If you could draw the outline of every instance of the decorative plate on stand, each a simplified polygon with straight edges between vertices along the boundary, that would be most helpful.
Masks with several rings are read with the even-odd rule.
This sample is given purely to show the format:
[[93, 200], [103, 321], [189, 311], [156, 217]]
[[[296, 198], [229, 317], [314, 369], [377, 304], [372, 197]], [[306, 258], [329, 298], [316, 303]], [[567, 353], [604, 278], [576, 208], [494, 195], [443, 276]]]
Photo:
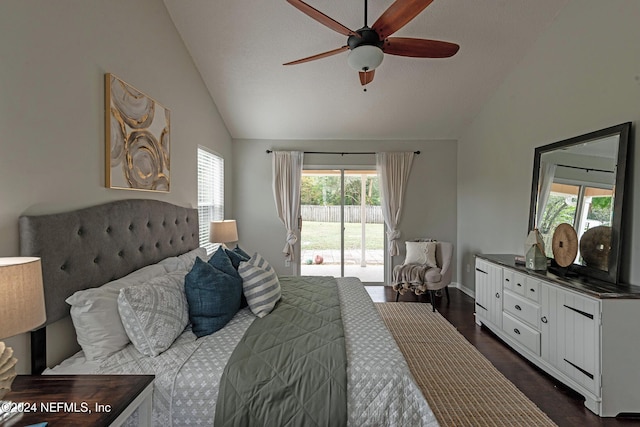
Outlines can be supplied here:
[[578, 247], [578, 242], [577, 233], [571, 225], [567, 223], [563, 223], [558, 226], [554, 232], [552, 240], [552, 249], [555, 261], [559, 267], [567, 267], [573, 263], [577, 255]]

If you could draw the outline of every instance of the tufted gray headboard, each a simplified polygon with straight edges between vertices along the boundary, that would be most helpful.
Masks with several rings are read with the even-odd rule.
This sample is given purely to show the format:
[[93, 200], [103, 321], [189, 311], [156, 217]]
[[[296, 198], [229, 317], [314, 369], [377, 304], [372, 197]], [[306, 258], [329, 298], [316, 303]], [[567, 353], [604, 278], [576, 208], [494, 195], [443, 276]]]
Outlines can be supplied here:
[[[199, 246], [198, 210], [155, 200], [127, 199], [64, 213], [35, 216], [21, 216], [19, 220], [20, 230], [20, 251], [22, 256], [36, 256], [41, 258], [47, 319], [46, 326], [69, 315], [70, 308], [65, 300], [76, 291], [100, 286], [110, 281], [123, 277], [133, 271], [157, 262], [167, 257], [179, 255]], [[46, 368], [46, 327], [31, 333], [31, 374], [40, 374]]]
[[199, 246], [198, 215], [197, 209], [186, 208], [155, 200], [127, 199], [64, 213], [36, 216], [21, 216], [19, 220], [21, 255], [42, 257], [43, 280], [48, 325], [69, 315], [69, 307], [64, 300], [76, 291], [98, 286], [126, 275], [133, 271], [166, 258], [184, 253]]

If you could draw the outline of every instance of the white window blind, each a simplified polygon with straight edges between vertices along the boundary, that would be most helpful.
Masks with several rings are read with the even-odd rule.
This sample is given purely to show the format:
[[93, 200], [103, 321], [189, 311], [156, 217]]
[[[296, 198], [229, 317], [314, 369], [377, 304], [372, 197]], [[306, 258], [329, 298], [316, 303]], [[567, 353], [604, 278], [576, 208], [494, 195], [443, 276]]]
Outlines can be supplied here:
[[211, 221], [224, 219], [224, 159], [221, 157], [203, 148], [198, 148], [198, 201], [199, 223], [199, 236], [200, 246], [206, 248], [208, 253], [212, 252], [215, 245], [209, 242], [209, 233]]

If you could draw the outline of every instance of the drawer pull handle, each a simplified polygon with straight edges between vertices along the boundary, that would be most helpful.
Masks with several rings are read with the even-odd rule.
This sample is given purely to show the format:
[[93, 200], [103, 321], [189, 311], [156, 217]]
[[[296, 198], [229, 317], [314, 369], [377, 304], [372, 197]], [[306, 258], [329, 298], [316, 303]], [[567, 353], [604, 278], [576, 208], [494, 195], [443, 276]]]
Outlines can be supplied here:
[[521, 287], [523, 285], [521, 283], [517, 283], [517, 286]]
[[564, 304], [563, 306], [568, 309], [580, 314], [590, 319], [594, 319], [594, 315], [577, 309]]
[[532, 292], [535, 292], [536, 290], [534, 288], [530, 288], [531, 293]]
[[505, 279], [506, 282], [510, 282], [510, 279], [508, 278]]
[[579, 371], [591, 379], [594, 379], [594, 375], [584, 369], [573, 363], [565, 358], [564, 361], [566, 362]]
[[547, 316], [543, 316], [541, 319], [542, 322], [546, 324], [547, 322], [548, 324], [548, 319], [545, 317]]
[[516, 328], [514, 328], [514, 332], [519, 335], [521, 334], [519, 330]]
[[498, 298], [500, 298], [500, 294], [498, 293], [495, 294], [496, 298], [500, 299]]
[[520, 306], [516, 304], [515, 307], [515, 309], [520, 311], [522, 310], [521, 306]]

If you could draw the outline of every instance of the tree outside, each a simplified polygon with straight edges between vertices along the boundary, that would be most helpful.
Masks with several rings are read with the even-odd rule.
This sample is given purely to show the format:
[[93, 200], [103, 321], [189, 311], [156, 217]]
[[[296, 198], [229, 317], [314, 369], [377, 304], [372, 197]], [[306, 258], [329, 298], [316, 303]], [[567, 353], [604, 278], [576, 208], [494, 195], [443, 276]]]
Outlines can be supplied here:
[[[301, 186], [301, 205], [335, 206], [341, 204], [340, 191], [340, 176], [303, 176]], [[361, 201], [361, 176], [345, 176], [345, 205], [360, 205]], [[377, 206], [380, 205], [380, 195], [379, 191], [378, 180], [376, 176], [366, 176], [366, 197], [365, 201], [367, 205]]]
[[[549, 197], [539, 229], [541, 234], [546, 248], [551, 248], [553, 232], [559, 224], [564, 223], [574, 224], [576, 213], [576, 208], [577, 198], [572, 196], [569, 200], [566, 195], [560, 195], [552, 193]], [[603, 196], [599, 197], [592, 197], [590, 206], [586, 219], [592, 221], [605, 225], [610, 225], [613, 199], [611, 196]], [[580, 235], [587, 230], [581, 230]]]

